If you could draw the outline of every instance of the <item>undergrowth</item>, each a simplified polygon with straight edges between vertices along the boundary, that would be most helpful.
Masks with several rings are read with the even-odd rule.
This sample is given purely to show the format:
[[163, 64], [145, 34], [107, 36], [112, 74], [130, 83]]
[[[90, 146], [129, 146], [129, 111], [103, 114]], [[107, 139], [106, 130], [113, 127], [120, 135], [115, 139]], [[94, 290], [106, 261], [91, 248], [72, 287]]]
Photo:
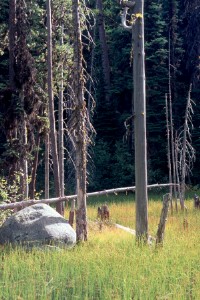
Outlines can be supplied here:
[[[10, 300], [55, 299], [105, 300], [154, 299], [200, 299], [200, 265], [199, 261], [200, 253], [200, 233], [199, 229], [200, 223], [200, 211], [193, 209], [192, 201], [187, 201], [188, 210], [187, 215], [180, 211], [172, 215], [169, 211], [164, 243], [164, 247], [155, 249], [155, 245], [149, 246], [136, 246], [134, 237], [130, 234], [115, 228], [113, 224], [115, 223], [134, 228], [135, 208], [133, 201], [120, 201], [109, 204], [111, 219], [111, 226], [104, 225], [100, 230], [96, 221], [98, 203], [92, 203], [88, 206], [89, 226], [89, 238], [88, 242], [81, 244], [70, 250], [35, 250], [28, 252], [20, 248], [16, 249], [1, 246], [0, 281], [0, 299]], [[149, 233], [155, 236], [162, 206], [161, 201], [149, 201]], [[183, 222], [186, 217], [188, 222], [188, 227], [184, 229]]]

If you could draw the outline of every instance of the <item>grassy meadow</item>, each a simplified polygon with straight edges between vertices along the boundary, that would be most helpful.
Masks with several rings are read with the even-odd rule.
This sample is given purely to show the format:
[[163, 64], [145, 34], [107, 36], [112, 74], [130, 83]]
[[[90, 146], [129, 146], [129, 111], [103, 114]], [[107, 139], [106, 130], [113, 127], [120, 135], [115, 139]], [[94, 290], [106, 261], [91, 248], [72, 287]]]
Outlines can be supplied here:
[[[114, 227], [112, 224], [116, 223], [133, 228], [135, 223], [135, 206], [132, 195], [126, 196], [121, 195], [89, 199], [88, 207], [89, 227], [89, 239], [87, 243], [81, 244], [70, 250], [34, 250], [29, 252], [19, 248], [15, 249], [1, 247], [0, 253], [1, 257], [0, 266], [0, 299], [10, 300], [55, 299], [105, 300], [156, 299], [200, 299], [200, 211], [194, 210], [192, 200], [185, 201], [188, 208], [187, 216], [181, 212], [168, 215], [164, 246], [156, 249], [155, 245], [138, 247], [135, 243], [134, 236]], [[149, 207], [149, 233], [154, 236], [157, 230], [162, 204], [160, 196], [156, 199], [150, 196]], [[98, 203], [106, 203], [110, 206], [111, 224], [103, 225], [101, 231], [96, 221]], [[188, 228], [184, 228], [183, 223], [185, 217], [188, 222]], [[66, 217], [69, 212], [66, 208]]]

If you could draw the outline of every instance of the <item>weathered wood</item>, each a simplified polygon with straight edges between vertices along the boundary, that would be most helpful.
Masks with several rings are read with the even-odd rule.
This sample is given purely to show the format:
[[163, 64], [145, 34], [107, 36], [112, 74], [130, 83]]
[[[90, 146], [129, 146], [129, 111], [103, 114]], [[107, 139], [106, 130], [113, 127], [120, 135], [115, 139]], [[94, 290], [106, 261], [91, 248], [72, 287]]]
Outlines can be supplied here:
[[163, 206], [160, 218], [160, 221], [158, 227], [156, 238], [156, 243], [158, 246], [158, 244], [162, 245], [164, 238], [165, 227], [167, 219], [167, 217], [169, 206], [170, 198], [170, 194], [167, 194], [163, 196]]
[[[136, 235], [136, 231], [135, 230], [124, 226], [119, 224], [115, 224], [115, 227], [119, 229], [121, 229], [133, 235]], [[150, 244], [152, 244], [153, 241], [154, 243], [155, 239], [153, 236], [149, 235], [148, 238], [148, 244], [152, 245]]]
[[[55, 193], [57, 197], [61, 196], [61, 189], [60, 185], [59, 168], [58, 156], [57, 141], [57, 133], [55, 124], [54, 105], [53, 83], [53, 75], [52, 54], [52, 19], [51, 6], [51, 2], [50, 0], [46, 0], [47, 12], [47, 52], [48, 70], [47, 74], [48, 80], [47, 79], [48, 91], [48, 100], [49, 116], [50, 130], [49, 134], [51, 147], [51, 152], [53, 161], [54, 181], [55, 189]], [[64, 209], [62, 205], [62, 203], [57, 202], [56, 205], [56, 210], [62, 215], [64, 215]]]
[[85, 98], [85, 81], [86, 77], [84, 71], [83, 43], [82, 42], [82, 15], [81, 8], [82, 4], [80, 0], [72, 0], [72, 13], [73, 35], [73, 45], [74, 59], [73, 66], [73, 94], [74, 92], [73, 100], [75, 108], [74, 111], [75, 116], [74, 119], [76, 125], [74, 127], [74, 135], [75, 155], [76, 177], [77, 206], [76, 211], [76, 228], [77, 242], [86, 241], [88, 233], [87, 232], [87, 213], [86, 196], [87, 166], [87, 153], [88, 141], [87, 118], [87, 110]]
[[195, 194], [194, 197], [194, 208], [200, 209], [200, 201], [199, 196]]
[[[43, 203], [50, 204], [62, 201], [69, 201], [77, 198], [77, 195], [71, 195], [69, 196], [59, 197], [48, 199], [43, 199], [37, 200], [33, 199], [24, 201], [11, 203], [7, 204], [0, 204], [0, 210], [13, 209], [17, 207], [22, 208], [38, 203]], [[104, 195], [121, 193], [122, 192], [135, 191], [135, 186], [131, 186], [133, 187], [127, 187], [112, 189], [100, 191], [89, 193], [87, 193], [87, 197]], [[150, 189], [153, 188], [158, 188], [167, 187], [171, 185], [175, 185], [172, 183], [170, 184], [155, 184], [146, 186]]]
[[74, 222], [75, 208], [75, 201], [77, 200], [73, 199], [72, 198], [71, 205], [71, 209], [69, 213], [69, 224], [73, 227]]
[[108, 220], [109, 222], [110, 214], [109, 209], [107, 205], [103, 205], [100, 207], [98, 207], [97, 215], [98, 219], [101, 219], [101, 221], [105, 221]]

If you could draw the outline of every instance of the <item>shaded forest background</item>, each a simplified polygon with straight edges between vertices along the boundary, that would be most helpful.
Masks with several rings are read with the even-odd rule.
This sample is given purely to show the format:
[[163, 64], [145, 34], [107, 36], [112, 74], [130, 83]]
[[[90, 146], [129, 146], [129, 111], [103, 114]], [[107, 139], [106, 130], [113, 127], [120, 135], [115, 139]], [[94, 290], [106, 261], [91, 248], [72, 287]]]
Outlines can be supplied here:
[[[197, 0], [178, 1], [174, 0], [166, 1], [162, 0], [154, 1], [145, 0], [145, 31], [146, 65], [147, 103], [148, 183], [168, 183], [167, 147], [165, 105], [165, 94], [169, 94], [169, 74], [170, 72], [174, 127], [178, 131], [183, 126], [185, 110], [189, 87], [192, 82], [192, 98], [195, 103], [193, 119], [192, 144], [196, 151], [196, 159], [192, 173], [187, 183], [193, 185], [199, 185], [200, 170], [198, 166], [200, 165], [200, 106], [199, 97], [200, 85], [199, 81], [200, 71], [200, 6]], [[86, 17], [90, 25], [84, 30], [90, 33], [92, 42], [85, 37], [84, 46], [85, 68], [88, 74], [88, 89], [93, 96], [96, 104], [90, 116], [97, 134], [93, 138], [93, 144], [90, 148], [88, 187], [89, 191], [134, 185], [134, 163], [133, 142], [131, 133], [134, 129], [130, 120], [132, 113], [132, 71], [131, 58], [133, 54], [131, 47], [131, 35], [122, 28], [120, 17], [121, 6], [115, 1], [103, 0], [103, 14], [98, 10], [99, 1], [87, 1]], [[27, 0], [25, 11], [27, 21], [25, 30], [27, 42], [27, 50], [30, 54], [29, 63], [33, 58], [35, 67], [34, 87], [37, 97], [29, 95], [22, 107], [17, 94], [10, 96], [9, 85], [9, 56], [8, 39], [9, 17], [9, 1], [5, 0], [0, 5], [0, 152], [0, 178], [8, 178], [12, 173], [12, 169], [15, 164], [20, 162], [21, 156], [25, 153], [29, 162], [29, 175], [32, 171], [35, 152], [39, 151], [37, 178], [37, 191], [44, 190], [44, 157], [45, 135], [48, 130], [47, 94], [46, 29], [46, 9], [44, 0], [31, 1]], [[59, 71], [60, 62], [64, 62], [64, 96], [65, 108], [64, 117], [67, 124], [70, 98], [70, 88], [73, 76], [71, 69], [73, 58], [71, 44], [73, 30], [71, 20], [71, 3], [67, 0], [54, 0], [52, 8], [53, 16], [53, 53], [55, 105], [57, 111], [59, 98]], [[15, 121], [21, 119], [21, 111], [25, 111], [28, 122], [28, 142], [23, 151], [19, 140], [13, 140], [8, 136], [15, 126]], [[74, 191], [74, 178], [73, 155], [70, 151], [70, 142], [66, 135], [65, 142], [65, 180], [66, 194]], [[109, 85], [105, 81], [105, 68], [102, 56], [102, 43], [99, 32], [102, 19], [105, 26], [107, 51], [108, 55]], [[64, 45], [60, 45], [60, 39], [61, 35], [60, 24], [64, 24]], [[86, 99], [88, 109], [93, 108], [93, 100], [89, 93]], [[41, 140], [39, 147], [36, 142], [39, 133]], [[53, 195], [53, 183], [52, 179], [51, 194]], [[25, 77], [29, 79], [29, 71]]]

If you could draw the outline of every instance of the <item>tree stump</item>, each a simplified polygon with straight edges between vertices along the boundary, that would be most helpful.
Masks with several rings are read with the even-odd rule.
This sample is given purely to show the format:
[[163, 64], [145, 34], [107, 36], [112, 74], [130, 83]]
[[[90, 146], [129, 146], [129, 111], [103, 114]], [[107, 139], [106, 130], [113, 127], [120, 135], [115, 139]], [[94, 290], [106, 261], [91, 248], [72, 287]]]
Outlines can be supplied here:
[[109, 222], [110, 214], [109, 209], [107, 205], [102, 205], [104, 206], [98, 207], [97, 216], [97, 218], [101, 220], [101, 221], [105, 221], [108, 220]]
[[199, 209], [200, 207], [200, 201], [199, 196], [195, 194], [194, 197], [194, 208], [195, 208]]

